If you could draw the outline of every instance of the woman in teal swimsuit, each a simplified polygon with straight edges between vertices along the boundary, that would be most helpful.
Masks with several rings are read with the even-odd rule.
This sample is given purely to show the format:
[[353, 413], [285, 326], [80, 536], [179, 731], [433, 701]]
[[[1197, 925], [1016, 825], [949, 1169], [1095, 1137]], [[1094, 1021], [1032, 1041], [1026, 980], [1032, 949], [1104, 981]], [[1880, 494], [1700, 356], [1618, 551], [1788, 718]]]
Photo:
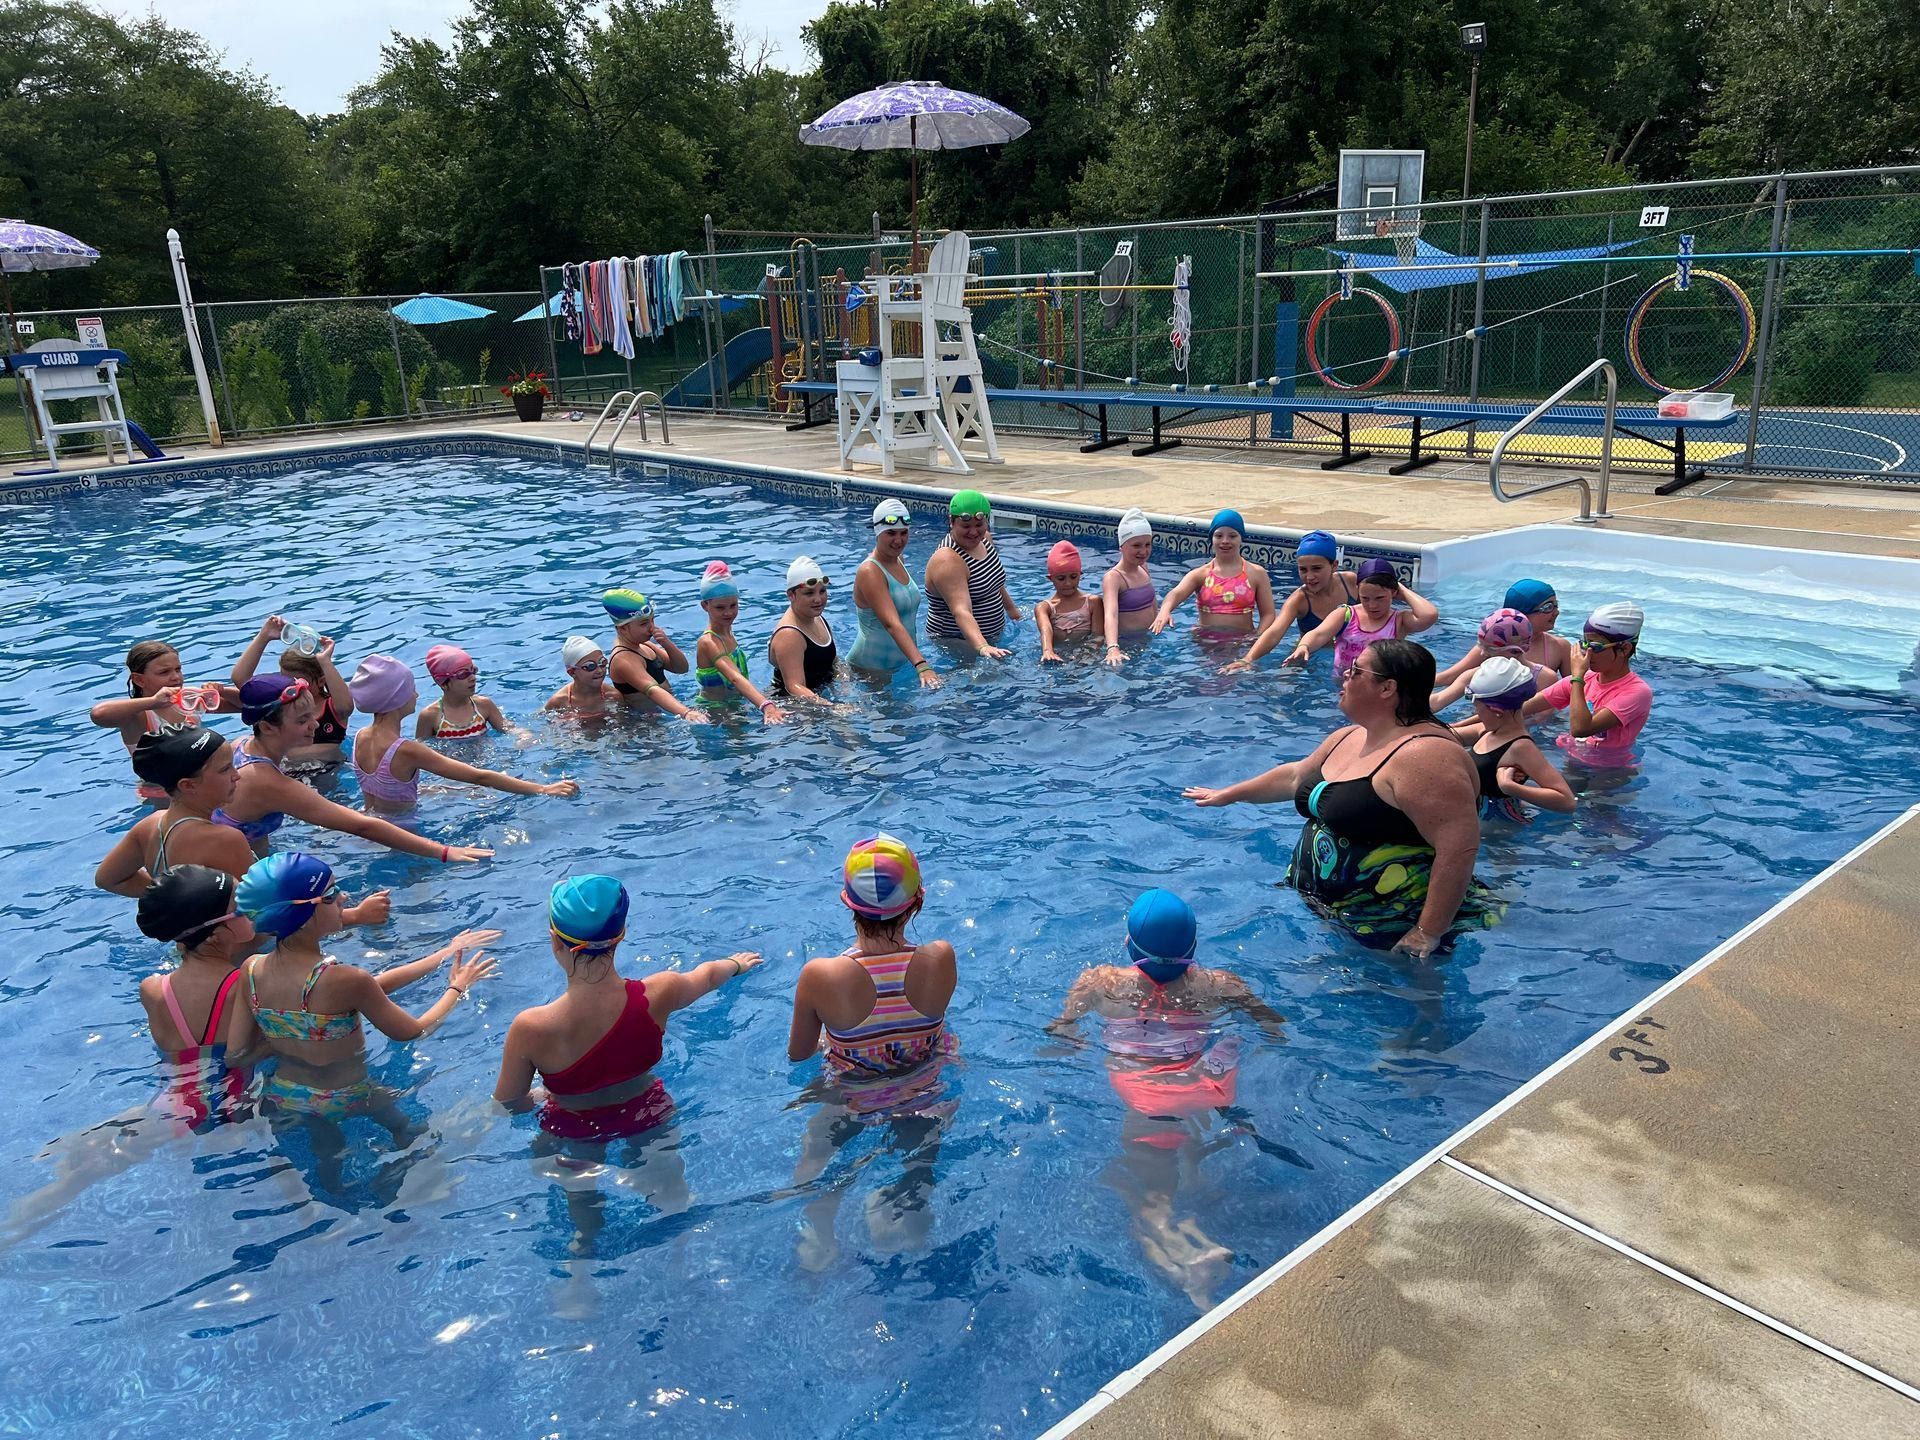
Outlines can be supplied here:
[[904, 665], [912, 664], [922, 688], [938, 688], [941, 680], [916, 644], [922, 592], [903, 561], [910, 535], [910, 511], [899, 499], [884, 499], [875, 506], [870, 520], [875, 534], [874, 548], [856, 571], [854, 594], [858, 632], [847, 661], [852, 668], [889, 679]]
[[736, 694], [754, 703], [766, 724], [781, 724], [786, 718], [785, 713], [750, 681], [748, 655], [735, 639], [732, 629], [741, 606], [738, 587], [725, 561], [716, 560], [708, 564], [700, 582], [700, 603], [708, 618], [708, 626], [697, 642], [695, 675], [704, 701], [728, 700]]
[[[273, 949], [246, 962], [244, 980], [246, 999], [230, 1030], [230, 1053], [263, 1050], [277, 1058], [274, 1071], [263, 1084], [261, 1098], [268, 1112], [332, 1122], [350, 1114], [367, 1113], [403, 1143], [410, 1126], [396, 1106], [394, 1093], [376, 1085], [368, 1074], [361, 1024], [363, 1016], [391, 1040], [410, 1041], [432, 1033], [453, 1010], [474, 983], [495, 973], [495, 962], [478, 948], [499, 936], [500, 931], [464, 931], [445, 947], [421, 959], [373, 974], [322, 955], [321, 944], [342, 928], [338, 888], [326, 863], [301, 852], [282, 852], [254, 863], [238, 887], [236, 903], [260, 936], [274, 940]], [[391, 1001], [390, 993], [436, 970], [451, 956], [453, 961], [446, 992], [418, 1018]]]

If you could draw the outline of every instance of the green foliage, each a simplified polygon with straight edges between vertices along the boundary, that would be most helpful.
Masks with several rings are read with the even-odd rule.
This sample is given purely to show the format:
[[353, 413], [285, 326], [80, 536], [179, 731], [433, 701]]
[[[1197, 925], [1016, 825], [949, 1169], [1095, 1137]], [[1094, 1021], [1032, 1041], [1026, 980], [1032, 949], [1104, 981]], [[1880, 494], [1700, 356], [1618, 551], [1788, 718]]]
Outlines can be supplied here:
[[221, 355], [226, 391], [231, 397], [233, 411], [232, 422], [238, 430], [270, 429], [295, 423], [291, 394], [282, 357], [267, 345], [257, 322], [243, 322], [232, 327], [222, 336]]
[[155, 436], [204, 432], [184, 334], [178, 315], [163, 317], [145, 317], [117, 324], [109, 337], [115, 347], [127, 353], [130, 364], [120, 375], [121, 397], [129, 419]]
[[1848, 406], [1864, 402], [1873, 384], [1878, 352], [1870, 324], [1853, 323], [1840, 311], [1809, 314], [1782, 326], [1778, 341], [1777, 359], [1767, 386], [1767, 403], [1783, 405]]
[[[305, 357], [308, 338], [312, 338], [317, 356], [335, 366], [345, 366], [349, 396], [362, 376], [370, 376], [375, 387], [389, 371], [379, 368], [384, 364], [397, 374], [394, 352], [395, 335], [410, 376], [438, 359], [431, 343], [411, 324], [393, 319], [386, 310], [371, 306], [331, 303], [313, 303], [280, 307], [270, 312], [260, 324], [263, 343], [279, 357], [292, 382], [290, 403], [294, 413], [317, 419], [315, 411], [328, 412], [328, 418], [350, 418], [353, 406], [343, 396], [336, 405], [331, 394], [315, 395], [308, 376], [331, 375], [311, 367]], [[360, 398], [372, 409], [373, 395], [362, 394]], [[400, 386], [395, 378], [392, 393], [397, 402]], [[342, 404], [346, 405], [346, 414], [330, 416]], [[382, 414], [401, 414], [397, 404]]]
[[351, 361], [334, 362], [327, 359], [325, 346], [316, 330], [307, 327], [300, 334], [296, 348], [296, 371], [305, 400], [304, 417], [308, 423], [337, 423], [354, 417], [355, 409], [350, 393], [355, 368]]

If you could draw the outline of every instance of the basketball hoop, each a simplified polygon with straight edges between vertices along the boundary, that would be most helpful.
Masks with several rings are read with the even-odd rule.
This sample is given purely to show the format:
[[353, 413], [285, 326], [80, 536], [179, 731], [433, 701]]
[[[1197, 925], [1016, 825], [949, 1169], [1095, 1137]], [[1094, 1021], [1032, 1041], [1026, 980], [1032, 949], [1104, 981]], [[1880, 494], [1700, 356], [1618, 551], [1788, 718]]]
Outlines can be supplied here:
[[1418, 221], [1399, 221], [1389, 218], [1383, 218], [1374, 223], [1374, 236], [1378, 239], [1392, 239], [1397, 260], [1402, 265], [1412, 264], [1417, 256]]

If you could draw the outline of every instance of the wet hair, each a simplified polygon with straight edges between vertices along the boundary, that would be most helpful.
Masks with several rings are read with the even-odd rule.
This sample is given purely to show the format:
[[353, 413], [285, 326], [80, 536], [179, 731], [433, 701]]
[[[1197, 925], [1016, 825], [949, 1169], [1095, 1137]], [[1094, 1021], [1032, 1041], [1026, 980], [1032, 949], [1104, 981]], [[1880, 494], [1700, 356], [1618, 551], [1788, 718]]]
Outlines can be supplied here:
[[1382, 678], [1395, 681], [1397, 688], [1395, 718], [1400, 726], [1410, 726], [1422, 723], [1436, 723], [1430, 704], [1436, 676], [1436, 662], [1431, 652], [1416, 642], [1397, 638], [1374, 641], [1365, 652], [1373, 657], [1373, 667]]
[[125, 661], [128, 673], [128, 695], [139, 699], [140, 693], [135, 677], [163, 655], [177, 653], [176, 648], [166, 642], [155, 639], [137, 642], [128, 650]]
[[893, 942], [911, 949], [905, 935], [907, 925], [924, 909], [925, 897], [923, 889], [906, 910], [897, 915], [884, 919], [867, 918], [856, 911], [851, 912], [856, 932], [860, 937]]
[[326, 693], [325, 672], [318, 659], [313, 655], [289, 649], [283, 651], [278, 660], [279, 672], [296, 678], [305, 679], [317, 693]]

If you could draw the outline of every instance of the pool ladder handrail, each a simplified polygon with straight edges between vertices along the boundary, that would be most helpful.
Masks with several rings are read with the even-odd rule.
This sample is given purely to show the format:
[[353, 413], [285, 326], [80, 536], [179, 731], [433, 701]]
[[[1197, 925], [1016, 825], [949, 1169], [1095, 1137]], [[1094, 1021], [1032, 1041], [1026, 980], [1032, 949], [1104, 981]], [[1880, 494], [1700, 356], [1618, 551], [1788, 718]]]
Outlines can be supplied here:
[[[1618, 392], [1617, 370], [1610, 360], [1603, 357], [1593, 361], [1497, 439], [1488, 461], [1490, 490], [1497, 501], [1509, 502], [1576, 485], [1581, 493], [1580, 512], [1576, 523], [1592, 524], [1597, 520], [1611, 518], [1608, 503]], [[1577, 474], [1514, 493], [1501, 489], [1500, 468], [1510, 443], [1535, 425], [1549, 411], [1596, 373], [1604, 373], [1606, 390], [1597, 495], [1585, 474]]]
[[586, 463], [591, 465], [595, 441], [615, 409], [623, 400], [628, 402], [618, 419], [608, 444], [607, 458], [610, 469], [618, 441], [626, 426], [637, 414], [640, 422], [640, 437], [643, 444], [650, 443], [644, 406], [649, 400], [658, 411], [663, 445], [671, 445], [667, 416], [662, 397], [651, 390], [633, 391], [624, 390], [618, 392], [607, 402], [589, 435], [584, 454]]

